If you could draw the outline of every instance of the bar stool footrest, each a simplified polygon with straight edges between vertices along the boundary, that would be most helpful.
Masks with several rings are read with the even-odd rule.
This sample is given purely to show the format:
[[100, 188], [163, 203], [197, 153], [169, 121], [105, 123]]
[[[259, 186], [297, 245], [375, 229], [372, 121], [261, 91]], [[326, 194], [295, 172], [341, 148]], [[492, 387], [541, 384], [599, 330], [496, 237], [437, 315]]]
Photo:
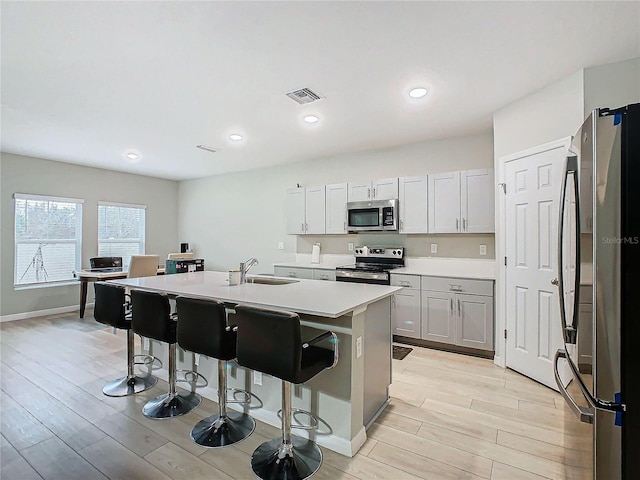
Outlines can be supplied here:
[[289, 444], [284, 444], [281, 438], [274, 439], [263, 443], [254, 451], [251, 460], [251, 465], [254, 472], [258, 477], [264, 480], [282, 480], [297, 479], [302, 480], [314, 475], [322, 464], [322, 453], [319, 447], [313, 442], [293, 435]]
[[[188, 383], [195, 386], [195, 388], [203, 388], [208, 386], [208, 380], [204, 376], [197, 372], [192, 370], [184, 370], [176, 370], [176, 383], [179, 382]], [[200, 384], [197, 383], [199, 379], [202, 379], [204, 383]], [[183, 374], [181, 378], [178, 377], [179, 374]]]
[[240, 412], [229, 412], [226, 416], [213, 415], [202, 420], [194, 426], [191, 432], [191, 438], [195, 443], [208, 448], [217, 448], [232, 445], [245, 439], [255, 430], [255, 420], [248, 415]]
[[[227, 391], [233, 391], [233, 396], [232, 394], [233, 399], [226, 399], [227, 404], [234, 403], [232, 404], [251, 405], [251, 394], [245, 390], [236, 388], [228, 388]], [[236, 394], [243, 394], [244, 399], [240, 400], [236, 400]]]
[[[317, 429], [318, 423], [318, 418], [310, 412], [308, 411], [296, 408], [291, 408], [291, 415], [292, 421], [291, 426], [292, 430], [294, 428], [304, 430], [313, 430]], [[299, 421], [297, 417], [297, 416], [301, 415], [305, 415], [309, 417], [309, 424], [305, 424]], [[280, 420], [282, 420], [282, 409], [277, 411], [277, 415]]]
[[135, 375], [132, 377], [125, 376], [112, 381], [106, 384], [103, 388], [103, 394], [113, 397], [118, 397], [136, 394], [152, 388], [157, 383], [158, 379], [152, 375], [144, 374], [142, 375]]
[[192, 392], [179, 392], [172, 396], [167, 393], [159, 396], [146, 403], [143, 408], [143, 414], [147, 417], [157, 419], [171, 418], [184, 415], [200, 405], [202, 399], [200, 395]]
[[151, 365], [151, 369], [153, 370], [162, 369], [163, 365], [162, 361], [158, 358], [152, 355], [140, 354], [135, 354], [134, 357], [134, 365], [143, 365], [147, 366]]

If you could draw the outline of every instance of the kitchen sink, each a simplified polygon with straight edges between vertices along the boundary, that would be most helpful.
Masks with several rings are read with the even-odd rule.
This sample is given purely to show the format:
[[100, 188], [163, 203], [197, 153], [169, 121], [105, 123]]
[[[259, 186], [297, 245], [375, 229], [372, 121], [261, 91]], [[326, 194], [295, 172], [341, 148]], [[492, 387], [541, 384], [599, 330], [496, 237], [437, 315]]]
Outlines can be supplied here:
[[250, 277], [246, 279], [246, 283], [251, 283], [269, 285], [281, 285], [300, 282], [299, 280], [287, 279], [268, 277]]

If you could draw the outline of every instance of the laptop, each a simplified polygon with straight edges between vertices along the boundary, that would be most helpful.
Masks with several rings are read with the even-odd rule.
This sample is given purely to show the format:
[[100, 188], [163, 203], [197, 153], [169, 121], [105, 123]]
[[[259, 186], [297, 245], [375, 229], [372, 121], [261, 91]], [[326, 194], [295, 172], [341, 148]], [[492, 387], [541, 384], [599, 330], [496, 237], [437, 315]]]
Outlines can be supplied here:
[[122, 263], [122, 257], [94, 257], [90, 259], [90, 271], [95, 272], [123, 272]]

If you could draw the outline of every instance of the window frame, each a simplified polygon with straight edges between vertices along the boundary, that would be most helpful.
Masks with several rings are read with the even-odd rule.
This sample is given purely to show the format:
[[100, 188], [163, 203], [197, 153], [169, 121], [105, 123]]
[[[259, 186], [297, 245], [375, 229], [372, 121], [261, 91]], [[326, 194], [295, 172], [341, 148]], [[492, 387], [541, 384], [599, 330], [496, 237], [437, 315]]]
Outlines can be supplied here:
[[[27, 194], [17, 192], [13, 194], [13, 253], [14, 257], [13, 274], [13, 286], [15, 290], [61, 286], [78, 283], [73, 272], [80, 269], [82, 260], [83, 234], [83, 211], [84, 199], [57, 196], [53, 195]], [[33, 239], [22, 241], [18, 241], [18, 224], [17, 220], [18, 208], [18, 201], [25, 201], [76, 204], [75, 233], [75, 239], [53, 239], [49, 238], [39, 239]], [[24, 277], [28, 269], [20, 275], [18, 271], [18, 245], [24, 245], [26, 244], [74, 244], [74, 267], [69, 273], [69, 277], [62, 279], [20, 283], [20, 276]]]
[[[107, 201], [98, 201], [97, 218], [97, 248], [98, 256], [105, 256], [100, 253], [100, 245], [103, 244], [118, 243], [122, 244], [125, 243], [138, 244], [139, 248], [137, 254], [144, 255], [146, 250], [146, 205]], [[142, 235], [141, 237], [135, 240], [119, 239], [101, 239], [100, 234], [100, 225], [101, 227], [100, 215], [101, 207], [107, 207], [125, 208], [142, 210], [142, 226], [139, 225], [138, 228]], [[123, 255], [123, 267], [127, 269], [130, 261], [130, 257], [125, 258]]]

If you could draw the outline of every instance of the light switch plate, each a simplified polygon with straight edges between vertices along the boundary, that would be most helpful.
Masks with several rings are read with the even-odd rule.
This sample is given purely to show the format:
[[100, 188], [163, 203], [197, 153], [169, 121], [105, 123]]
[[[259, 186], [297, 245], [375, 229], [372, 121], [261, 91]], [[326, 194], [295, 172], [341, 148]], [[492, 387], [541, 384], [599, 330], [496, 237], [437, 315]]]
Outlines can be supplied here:
[[253, 374], [253, 383], [256, 385], [262, 385], [262, 372], [254, 371]]
[[432, 243], [431, 246], [431, 253], [437, 253], [438, 251], [438, 245], [434, 243]]
[[479, 251], [480, 255], [486, 255], [487, 253], [487, 246], [485, 244], [481, 244], [479, 248]]
[[348, 244], [348, 251], [352, 252], [354, 249], [354, 243], [350, 242]]
[[362, 337], [360, 336], [356, 338], [356, 358], [360, 358], [362, 355]]
[[284, 250], [285, 246], [284, 242], [279, 242], [278, 245], [278, 250]]

